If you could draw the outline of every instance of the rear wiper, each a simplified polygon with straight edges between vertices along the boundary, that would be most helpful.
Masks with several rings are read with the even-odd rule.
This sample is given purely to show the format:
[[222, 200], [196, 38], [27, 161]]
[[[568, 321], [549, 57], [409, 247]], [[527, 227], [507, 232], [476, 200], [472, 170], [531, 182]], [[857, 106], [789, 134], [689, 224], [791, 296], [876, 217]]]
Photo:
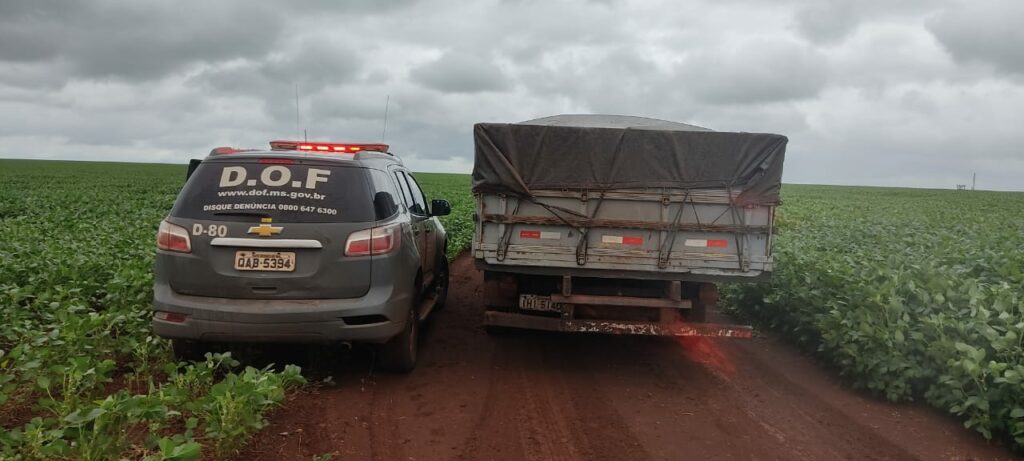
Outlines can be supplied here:
[[256, 212], [248, 211], [221, 211], [219, 212], [215, 212], [212, 214], [220, 216], [224, 215], [237, 216], [246, 216], [265, 217], [269, 217], [269, 215], [265, 213]]

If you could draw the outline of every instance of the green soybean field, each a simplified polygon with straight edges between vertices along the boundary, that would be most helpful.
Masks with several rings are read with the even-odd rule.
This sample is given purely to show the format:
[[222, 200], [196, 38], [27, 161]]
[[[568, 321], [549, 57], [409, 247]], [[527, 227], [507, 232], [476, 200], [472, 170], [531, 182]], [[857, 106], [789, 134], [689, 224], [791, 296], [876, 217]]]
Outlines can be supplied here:
[[[135, 459], [158, 460], [221, 459], [231, 458], [266, 422], [267, 412], [281, 404], [289, 391], [306, 383], [298, 366], [252, 367], [227, 354], [211, 354], [202, 362], [176, 363], [167, 342], [152, 335], [149, 326], [155, 232], [184, 181], [184, 165], [0, 160], [0, 426], [0, 459]], [[723, 290], [728, 308], [761, 329], [775, 331], [819, 357], [850, 385], [894, 401], [926, 401], [984, 435], [1024, 446], [1024, 194], [1013, 193], [823, 186], [785, 185], [775, 244], [776, 270], [771, 283], [727, 286]], [[470, 246], [473, 205], [468, 174], [416, 174], [429, 199], [444, 198], [452, 203], [453, 214], [442, 219], [449, 235], [448, 255], [452, 258]]]
[[[251, 434], [265, 425], [264, 413], [280, 403], [288, 389], [306, 382], [296, 366], [257, 368], [243, 366], [229, 354], [211, 354], [205, 363], [175, 363], [167, 342], [152, 335], [149, 325], [156, 227], [169, 210], [185, 178], [186, 167], [176, 165], [0, 160], [0, 413], [0, 459], [42, 460], [61, 459], [106, 460], [123, 458], [157, 460], [218, 459], [230, 457]], [[466, 175], [418, 174], [429, 197], [450, 199], [454, 214], [442, 219], [451, 236], [448, 252], [452, 256], [468, 245], [472, 230], [469, 179]]]
[[923, 400], [962, 419], [965, 425], [989, 438], [1000, 437], [1024, 445], [1024, 193], [899, 189], [786, 185], [778, 221], [780, 231], [774, 248], [777, 266], [771, 284], [728, 287], [729, 300], [735, 310], [760, 324], [780, 330], [790, 339], [821, 356], [852, 385], [893, 401]]

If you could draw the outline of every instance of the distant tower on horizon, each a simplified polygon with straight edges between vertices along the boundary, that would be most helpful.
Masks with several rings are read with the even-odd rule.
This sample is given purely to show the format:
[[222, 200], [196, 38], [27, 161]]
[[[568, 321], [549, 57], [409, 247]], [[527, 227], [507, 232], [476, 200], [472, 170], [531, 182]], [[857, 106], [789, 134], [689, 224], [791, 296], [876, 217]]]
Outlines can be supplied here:
[[976, 172], [972, 174], [972, 181], [971, 190], [973, 191], [975, 190], [976, 182]]

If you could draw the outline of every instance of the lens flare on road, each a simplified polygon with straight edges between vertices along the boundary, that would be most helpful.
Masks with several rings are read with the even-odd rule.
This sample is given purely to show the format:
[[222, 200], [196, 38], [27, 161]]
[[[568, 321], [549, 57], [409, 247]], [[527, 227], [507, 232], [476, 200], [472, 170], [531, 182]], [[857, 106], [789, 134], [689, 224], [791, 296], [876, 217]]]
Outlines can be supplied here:
[[719, 340], [712, 338], [693, 336], [676, 337], [676, 342], [680, 345], [684, 356], [688, 359], [704, 366], [714, 373], [724, 378], [730, 378], [736, 374], [736, 367], [726, 351], [722, 349]]

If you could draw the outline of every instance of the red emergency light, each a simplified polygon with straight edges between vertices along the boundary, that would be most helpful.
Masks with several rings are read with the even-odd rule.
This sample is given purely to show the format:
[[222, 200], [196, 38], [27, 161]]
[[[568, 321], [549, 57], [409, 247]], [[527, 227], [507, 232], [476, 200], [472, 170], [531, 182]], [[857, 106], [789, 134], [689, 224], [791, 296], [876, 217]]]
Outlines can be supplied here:
[[242, 149], [231, 147], [218, 147], [211, 150], [210, 155], [232, 154], [235, 153], [250, 152], [256, 149]]
[[297, 141], [276, 140], [270, 142], [272, 150], [293, 150], [314, 152], [335, 153], [356, 153], [362, 151], [371, 151], [387, 153], [389, 148], [388, 144], [336, 143], [313, 142]]

